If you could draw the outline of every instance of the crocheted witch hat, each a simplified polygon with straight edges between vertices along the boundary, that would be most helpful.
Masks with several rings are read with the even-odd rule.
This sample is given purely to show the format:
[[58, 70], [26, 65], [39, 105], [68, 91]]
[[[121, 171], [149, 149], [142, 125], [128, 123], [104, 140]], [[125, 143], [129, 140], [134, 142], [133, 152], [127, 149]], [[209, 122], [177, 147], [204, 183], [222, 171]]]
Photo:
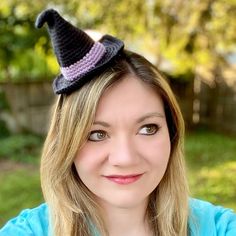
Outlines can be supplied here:
[[84, 31], [72, 25], [60, 16], [58, 12], [53, 9], [48, 9], [39, 14], [35, 23], [36, 28], [41, 28], [47, 21], [49, 33], [57, 60], [60, 66], [61, 74], [56, 77], [53, 83], [53, 89], [56, 94], [70, 93], [78, 89], [88, 81], [90, 80], [94, 74], [98, 73], [108, 65], [123, 49], [124, 45], [122, 41], [109, 35], [104, 35], [98, 42], [94, 42]]

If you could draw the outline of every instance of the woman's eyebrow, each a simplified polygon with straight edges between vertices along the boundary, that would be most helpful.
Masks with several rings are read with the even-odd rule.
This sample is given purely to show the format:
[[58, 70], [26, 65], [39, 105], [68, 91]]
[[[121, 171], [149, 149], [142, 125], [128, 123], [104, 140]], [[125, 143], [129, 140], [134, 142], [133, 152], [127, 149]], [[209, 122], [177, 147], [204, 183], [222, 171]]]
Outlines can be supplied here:
[[93, 125], [100, 125], [105, 127], [107, 128], [111, 127], [109, 126], [111, 125], [103, 121], [94, 121]]
[[[165, 117], [162, 113], [156, 112], [150, 112], [139, 118], [138, 118], [136, 122], [139, 123], [140, 123], [149, 118], [156, 117], [161, 118], [165, 118]], [[105, 127], [108, 128], [110, 127], [110, 124], [106, 122], [102, 121], [94, 121], [93, 125], [100, 125]]]
[[157, 112], [152, 112], [148, 113], [141, 117], [137, 119], [137, 123], [140, 123], [149, 118], [156, 117], [161, 118], [165, 118], [164, 114]]

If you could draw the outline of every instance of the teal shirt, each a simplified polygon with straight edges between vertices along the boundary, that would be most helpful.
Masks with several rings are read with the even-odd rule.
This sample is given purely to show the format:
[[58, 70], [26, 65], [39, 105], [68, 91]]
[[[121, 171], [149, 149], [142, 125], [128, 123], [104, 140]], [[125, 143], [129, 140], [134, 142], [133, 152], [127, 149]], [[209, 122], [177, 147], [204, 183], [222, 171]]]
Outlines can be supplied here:
[[[190, 202], [191, 216], [189, 222], [190, 236], [236, 236], [236, 214], [232, 210], [217, 206], [215, 206], [210, 203], [203, 201], [195, 199], [191, 199]], [[0, 236], [52, 236], [49, 225], [48, 214], [48, 208], [46, 204], [43, 204], [33, 209], [28, 209], [21, 212], [17, 217], [10, 220], [0, 231]]]

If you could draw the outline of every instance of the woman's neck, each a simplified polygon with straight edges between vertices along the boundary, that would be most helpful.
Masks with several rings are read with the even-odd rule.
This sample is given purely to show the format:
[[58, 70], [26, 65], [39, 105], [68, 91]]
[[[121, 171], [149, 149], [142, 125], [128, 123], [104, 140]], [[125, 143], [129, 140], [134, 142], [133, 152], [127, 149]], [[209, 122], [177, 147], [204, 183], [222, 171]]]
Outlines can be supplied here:
[[121, 208], [114, 206], [109, 205], [105, 203], [104, 205], [103, 203], [104, 215], [105, 223], [107, 227], [109, 234], [109, 236], [122, 236], [126, 235], [133, 236], [150, 236], [152, 235], [150, 227], [147, 220], [146, 213], [147, 204], [145, 203], [138, 206], [136, 206], [128, 208]]

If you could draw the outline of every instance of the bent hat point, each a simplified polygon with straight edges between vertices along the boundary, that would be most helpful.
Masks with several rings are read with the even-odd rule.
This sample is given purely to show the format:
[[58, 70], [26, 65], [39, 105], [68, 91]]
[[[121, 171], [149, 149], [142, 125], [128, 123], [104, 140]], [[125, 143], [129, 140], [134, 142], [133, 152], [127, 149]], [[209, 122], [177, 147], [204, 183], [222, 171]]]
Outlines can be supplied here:
[[48, 30], [56, 57], [59, 64], [61, 73], [53, 80], [53, 89], [56, 94], [68, 94], [78, 89], [86, 83], [91, 80], [94, 74], [99, 73], [103, 70], [117, 57], [124, 47], [124, 43], [120, 40], [110, 35], [104, 35], [100, 40], [96, 42], [87, 34], [82, 30], [74, 26], [60, 16], [58, 12], [53, 9], [47, 9], [40, 13], [37, 18], [35, 24], [36, 28], [41, 28], [44, 24], [46, 22], [48, 26]]

